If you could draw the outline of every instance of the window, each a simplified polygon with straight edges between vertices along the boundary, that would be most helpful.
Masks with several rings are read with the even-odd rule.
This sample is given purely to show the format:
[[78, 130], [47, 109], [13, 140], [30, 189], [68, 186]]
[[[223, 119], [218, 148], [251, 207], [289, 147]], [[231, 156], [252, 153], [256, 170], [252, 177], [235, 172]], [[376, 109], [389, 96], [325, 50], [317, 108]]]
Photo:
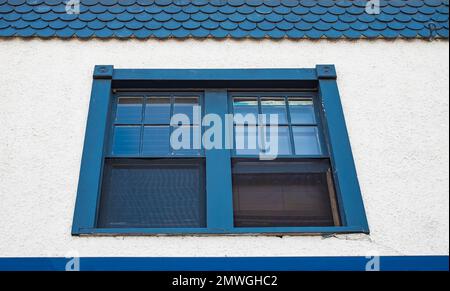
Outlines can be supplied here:
[[[123, 235], [170, 234], [258, 234], [360, 232], [369, 232], [337, 88], [334, 66], [322, 65], [314, 69], [234, 70], [139, 70], [115, 69], [111, 66], [96, 66], [89, 112], [72, 233], [76, 235], [100, 234]], [[213, 139], [218, 142], [211, 146], [205, 145]]]
[[[194, 106], [200, 107], [201, 94], [177, 92], [176, 94], [153, 92], [149, 94], [142, 93], [114, 94], [110, 143], [103, 170], [101, 193], [97, 216], [97, 228], [160, 228], [205, 227], [206, 198], [205, 191], [205, 167], [201, 147], [195, 148], [193, 139], [189, 138], [189, 144], [184, 148], [171, 148], [170, 137], [172, 132], [181, 127], [184, 133], [192, 138], [193, 132], [200, 129], [199, 119], [202, 117], [194, 118]], [[188, 124], [171, 123], [171, 118], [177, 114], [185, 114], [188, 118]]]
[[[288, 227], [311, 226], [340, 226], [339, 216], [329, 158], [320, 123], [320, 111], [315, 92], [302, 93], [288, 92], [230, 93], [234, 114], [242, 114], [246, 118], [235, 118], [235, 151], [232, 164], [234, 227]], [[267, 144], [272, 146], [272, 140], [277, 141], [276, 160], [271, 162], [255, 159], [267, 150]], [[278, 130], [274, 136], [269, 134], [270, 126], [260, 128], [262, 124], [271, 125], [270, 115], [277, 117]]]

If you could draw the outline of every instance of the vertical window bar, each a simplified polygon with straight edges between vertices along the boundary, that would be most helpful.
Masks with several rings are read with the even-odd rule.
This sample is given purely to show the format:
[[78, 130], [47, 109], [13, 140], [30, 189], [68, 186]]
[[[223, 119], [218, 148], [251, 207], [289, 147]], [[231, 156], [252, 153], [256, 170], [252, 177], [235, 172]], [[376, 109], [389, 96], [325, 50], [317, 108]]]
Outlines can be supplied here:
[[329, 150], [326, 143], [324, 131], [325, 129], [323, 125], [323, 121], [322, 117], [323, 115], [321, 114], [322, 108], [320, 102], [319, 97], [317, 94], [312, 97], [313, 106], [316, 119], [316, 125], [318, 129], [319, 144], [321, 148], [322, 155], [329, 155]]
[[[260, 126], [262, 126], [262, 106], [261, 102], [262, 96], [256, 96], [257, 100], [258, 106], [257, 127], [256, 136], [257, 148], [259, 148], [259, 154], [264, 153], [265, 153], [266, 149], [266, 137], [263, 129], [260, 133]], [[261, 145], [259, 145], [259, 143], [261, 140]]]
[[330, 197], [330, 201], [332, 213], [334, 224], [336, 226], [340, 226], [341, 224], [339, 213], [339, 208], [338, 206], [336, 192], [334, 186], [331, 169], [328, 169], [327, 173], [326, 174], [329, 195]]
[[285, 100], [285, 105], [287, 114], [287, 118], [289, 130], [290, 143], [291, 149], [291, 153], [292, 155], [296, 155], [295, 151], [295, 147], [293, 131], [292, 126], [291, 118], [289, 101], [289, 97], [288, 96], [284, 96]]
[[172, 147], [170, 142], [170, 138], [172, 135], [173, 131], [173, 127], [171, 123], [172, 117], [173, 117], [174, 109], [175, 97], [172, 93], [170, 96], [170, 111], [169, 128], [169, 155], [174, 157], [175, 153]]
[[141, 116], [141, 123], [140, 138], [139, 155], [140, 156], [142, 156], [143, 150], [143, 141], [145, 118], [145, 113], [147, 98], [149, 96], [145, 95], [144, 95], [142, 99], [143, 99], [142, 109]]
[[110, 124], [109, 128], [110, 132], [108, 133], [107, 140], [107, 152], [108, 154], [112, 154], [113, 145], [113, 141], [115, 124], [116, 115], [116, 111], [118, 100], [119, 99], [114, 96], [113, 95], [112, 102], [112, 107], [110, 108], [111, 112], [110, 119], [109, 118]]

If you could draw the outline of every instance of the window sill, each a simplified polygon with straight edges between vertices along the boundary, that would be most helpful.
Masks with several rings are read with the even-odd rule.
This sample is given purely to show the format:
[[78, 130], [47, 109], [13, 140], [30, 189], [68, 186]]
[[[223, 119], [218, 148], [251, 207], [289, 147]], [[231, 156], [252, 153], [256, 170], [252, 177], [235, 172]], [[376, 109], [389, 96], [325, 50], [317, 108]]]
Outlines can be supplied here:
[[71, 234], [75, 236], [193, 236], [208, 236], [212, 235], [237, 236], [249, 235], [268, 236], [282, 236], [287, 235], [291, 236], [300, 235], [319, 235], [339, 233], [360, 233], [369, 234], [369, 231], [360, 226], [343, 226], [341, 227], [291, 227], [259, 228], [247, 228], [247, 227], [228, 229], [189, 228], [106, 228], [89, 228], [81, 229], [77, 232]]

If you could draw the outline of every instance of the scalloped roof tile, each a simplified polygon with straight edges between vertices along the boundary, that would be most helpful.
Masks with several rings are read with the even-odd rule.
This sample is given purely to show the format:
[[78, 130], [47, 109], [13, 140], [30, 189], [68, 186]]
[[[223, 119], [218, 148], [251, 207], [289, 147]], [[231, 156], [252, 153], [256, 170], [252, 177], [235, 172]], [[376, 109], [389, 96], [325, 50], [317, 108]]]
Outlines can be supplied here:
[[448, 0], [380, 0], [380, 14], [372, 15], [365, 12], [368, 0], [201, 0], [80, 0], [80, 14], [66, 14], [66, 0], [0, 0], [0, 37], [19, 37], [98, 38], [189, 38], [252, 38], [256, 39], [265, 38], [279, 39], [284, 38], [298, 39], [303, 38], [315, 39], [326, 38], [334, 39], [345, 38], [351, 39], [366, 38], [437, 38], [448, 39], [449, 5]]

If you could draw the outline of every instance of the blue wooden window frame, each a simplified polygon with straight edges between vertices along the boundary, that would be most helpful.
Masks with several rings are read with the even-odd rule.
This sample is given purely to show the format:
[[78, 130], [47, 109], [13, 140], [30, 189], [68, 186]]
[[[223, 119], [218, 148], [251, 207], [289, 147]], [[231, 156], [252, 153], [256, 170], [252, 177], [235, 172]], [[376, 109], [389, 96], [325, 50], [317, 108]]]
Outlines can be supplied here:
[[[334, 65], [318, 65], [314, 68], [298, 69], [115, 69], [110, 65], [99, 65], [94, 68], [93, 81], [75, 209], [72, 230], [72, 235], [141, 235], [164, 234], [180, 235], [189, 234], [318, 234], [341, 233], [369, 233], [369, 229], [355, 167], [336, 80], [337, 78]], [[333, 176], [337, 192], [342, 226], [322, 227], [233, 227], [232, 185], [231, 180], [231, 160], [233, 155], [230, 149], [214, 149], [203, 152], [206, 160], [207, 220], [207, 228], [146, 228], [108, 229], [96, 227], [96, 216], [99, 199], [103, 166], [108, 150], [110, 120], [116, 92], [132, 90], [166, 90], [203, 91], [204, 114], [213, 113], [223, 115], [229, 113], [229, 91], [238, 91], [260, 92], [269, 91], [302, 91], [315, 92], [322, 107], [320, 114], [333, 171]]]

